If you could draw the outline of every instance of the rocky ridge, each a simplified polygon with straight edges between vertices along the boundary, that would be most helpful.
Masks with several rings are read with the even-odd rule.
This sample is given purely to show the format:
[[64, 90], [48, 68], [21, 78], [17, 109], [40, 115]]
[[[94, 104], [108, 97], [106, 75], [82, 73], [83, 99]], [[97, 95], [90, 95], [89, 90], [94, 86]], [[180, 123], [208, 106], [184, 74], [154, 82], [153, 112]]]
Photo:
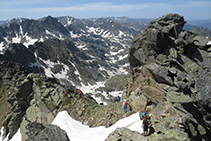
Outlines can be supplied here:
[[[210, 122], [211, 115], [210, 111], [211, 99], [211, 46], [207, 44], [209, 39], [203, 36], [194, 34], [183, 29], [185, 22], [183, 17], [177, 14], [167, 14], [151, 22], [146, 31], [135, 38], [129, 52], [130, 72], [130, 76], [126, 90], [123, 96], [124, 97], [129, 99], [133, 109], [140, 112], [147, 110], [152, 114], [152, 124], [151, 135], [143, 138], [146, 140], [209, 140], [211, 137], [211, 120]], [[122, 140], [126, 137], [131, 137], [135, 133], [126, 129], [119, 129], [112, 133], [107, 140]], [[131, 140], [135, 140], [141, 136], [140, 134], [136, 134], [136, 138]]]

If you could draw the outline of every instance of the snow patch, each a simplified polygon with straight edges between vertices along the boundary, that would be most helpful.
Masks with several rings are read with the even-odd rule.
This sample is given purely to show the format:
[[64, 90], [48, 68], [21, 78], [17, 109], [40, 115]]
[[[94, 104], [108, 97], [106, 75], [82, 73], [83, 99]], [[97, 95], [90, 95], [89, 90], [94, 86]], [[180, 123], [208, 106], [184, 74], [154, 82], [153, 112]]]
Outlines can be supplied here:
[[41, 67], [42, 69], [42, 65], [38, 60], [37, 55], [38, 54], [34, 53], [36, 63], [35, 61], [35, 63], [31, 63], [30, 62], [29, 67], [38, 67], [39, 71]]
[[58, 38], [54, 33], [52, 33], [47, 30], [45, 30], [46, 34], [48, 34], [52, 36], [61, 40], [64, 40], [64, 37], [63, 39], [61, 34], [60, 33]]
[[73, 38], [79, 38], [81, 35], [74, 34], [73, 31], [70, 31], [70, 36]]
[[0, 45], [0, 54], [3, 54], [3, 51], [5, 47], [4, 46], [4, 42], [1, 42]]
[[123, 56], [119, 56], [119, 60], [122, 60], [128, 57], [128, 55], [126, 54]]
[[131, 130], [141, 133], [143, 132], [142, 129], [141, 124], [142, 126], [142, 122], [139, 117], [139, 113], [136, 113], [128, 117], [121, 119], [118, 121], [113, 125], [108, 128], [107, 128], [103, 126], [91, 128], [89, 126], [85, 125], [84, 125], [80, 122], [72, 118], [67, 112], [68, 111], [61, 111], [63, 112], [59, 112], [52, 123], [53, 125], [57, 125], [58, 126], [62, 129], [66, 131], [68, 136], [71, 141], [85, 141], [83, 140], [90, 141], [102, 141], [106, 139], [110, 133], [119, 128], [125, 127]]
[[15, 134], [9, 141], [21, 141], [22, 140], [22, 136], [20, 132], [20, 127], [17, 132]]
[[27, 49], [29, 45], [33, 45], [37, 40], [38, 42], [38, 39], [33, 39], [26, 34], [24, 36], [26, 40], [26, 41], [27, 42], [23, 43], [25, 47], [26, 45]]
[[[9, 133], [3, 140], [3, 133], [4, 127], [2, 127], [0, 131], [0, 141], [8, 141], [9, 139], [8, 140]], [[22, 140], [18, 140], [16, 141], [20, 141]]]
[[77, 48], [82, 49], [87, 46], [85, 45], [87, 44], [82, 45], [84, 44], [79, 44], [81, 45], [77, 46]]
[[[49, 60], [44, 60], [40, 59], [48, 66], [47, 68], [43, 66], [42, 67], [44, 68], [45, 74], [46, 76], [51, 77], [55, 76], [56, 78], [61, 79], [66, 79], [67, 71], [68, 73], [69, 67], [68, 66], [64, 64], [59, 62], [58, 60], [57, 63], [55, 63]], [[63, 66], [63, 68], [61, 72], [54, 74], [51, 70], [55, 65], [59, 65], [58, 64]]]
[[13, 37], [12, 39], [12, 43], [20, 43], [21, 41], [21, 36], [20, 38], [16, 32], [16, 37]]
[[208, 41], [207, 45], [211, 45], [211, 41]]
[[67, 24], [64, 25], [64, 27], [66, 27], [72, 24], [72, 22], [73, 18], [71, 17], [72, 18], [67, 17]]

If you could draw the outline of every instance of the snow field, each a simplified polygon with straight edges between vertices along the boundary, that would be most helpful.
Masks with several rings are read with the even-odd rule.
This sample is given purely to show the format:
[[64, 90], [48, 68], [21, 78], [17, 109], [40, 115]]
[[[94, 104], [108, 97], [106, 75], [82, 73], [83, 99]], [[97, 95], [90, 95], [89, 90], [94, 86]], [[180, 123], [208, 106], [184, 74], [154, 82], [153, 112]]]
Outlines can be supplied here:
[[84, 126], [81, 122], [77, 121], [71, 117], [70, 116], [67, 112], [68, 111], [61, 111], [63, 112], [59, 112], [52, 123], [53, 125], [57, 125], [58, 126], [62, 129], [66, 131], [68, 136], [71, 141], [85, 141], [83, 140], [90, 141], [103, 141], [107, 138], [109, 134], [118, 128], [125, 127], [129, 128], [128, 129], [142, 133], [142, 126], [141, 128], [142, 122], [139, 117], [139, 113], [136, 113], [128, 117], [121, 119], [118, 121], [113, 125], [108, 128], [106, 128], [103, 126], [91, 128], [89, 126], [85, 125]]
[[[131, 130], [141, 133], [143, 132], [141, 125], [142, 125], [142, 122], [139, 117], [139, 113], [136, 113], [128, 117], [121, 119], [118, 121], [113, 125], [107, 128], [103, 126], [102, 126], [91, 128], [89, 126], [85, 125], [78, 121], [72, 118], [67, 112], [68, 111], [63, 111], [59, 112], [51, 124], [59, 126], [62, 129], [66, 131], [68, 136], [71, 141], [103, 141], [107, 138], [109, 134], [119, 128], [125, 127]], [[20, 129], [18, 129], [18, 130], [11, 140], [9, 141], [21, 141], [21, 136]], [[2, 134], [0, 134], [0, 141], [8, 141], [8, 138], [2, 139]], [[3, 128], [2, 126], [1, 133], [3, 133]]]

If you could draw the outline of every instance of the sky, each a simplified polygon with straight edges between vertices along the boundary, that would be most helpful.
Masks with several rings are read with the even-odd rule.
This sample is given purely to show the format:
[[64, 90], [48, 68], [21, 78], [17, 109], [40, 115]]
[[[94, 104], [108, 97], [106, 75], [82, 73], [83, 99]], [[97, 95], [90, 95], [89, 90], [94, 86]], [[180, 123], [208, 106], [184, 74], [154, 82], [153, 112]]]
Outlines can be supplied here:
[[185, 20], [194, 20], [211, 19], [211, 0], [112, 0], [114, 1], [108, 0], [0, 0], [0, 20], [9, 20], [13, 18], [23, 18], [36, 19], [48, 16], [56, 17], [63, 16], [70, 16], [81, 19], [84, 18], [91, 18], [96, 17], [94, 18], [105, 17], [120, 17], [125, 16], [133, 18], [157, 18], [162, 16], [168, 13], [177, 13], [184, 16]]

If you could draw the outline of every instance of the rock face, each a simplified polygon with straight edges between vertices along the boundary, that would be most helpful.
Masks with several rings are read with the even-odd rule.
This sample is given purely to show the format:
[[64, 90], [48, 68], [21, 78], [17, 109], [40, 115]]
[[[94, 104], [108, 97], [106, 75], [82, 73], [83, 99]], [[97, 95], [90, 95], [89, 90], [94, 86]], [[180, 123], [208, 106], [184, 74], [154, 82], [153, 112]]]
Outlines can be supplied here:
[[[65, 131], [60, 129], [58, 126], [54, 125], [49, 125], [46, 127], [42, 127], [42, 125], [35, 125], [38, 123], [33, 123], [29, 125], [29, 123], [27, 126], [31, 131], [27, 133], [29, 137], [26, 141], [30, 141], [35, 140], [40, 141], [38, 140], [42, 141], [41, 140], [43, 141], [56, 140], [66, 141], [70, 141]], [[39, 131], [40, 130], [42, 131]]]
[[207, 45], [208, 39], [202, 36], [195, 35], [192, 33], [182, 29], [185, 23], [184, 18], [177, 14], [167, 14], [151, 22], [145, 32], [135, 38], [129, 52], [130, 72], [130, 76], [124, 97], [128, 97], [130, 100], [133, 108], [140, 112], [147, 110], [152, 114], [152, 127], [154, 132], [149, 138], [163, 139], [186, 140], [207, 140], [211, 138], [211, 116], [210, 112], [211, 108], [211, 58], [210, 54], [211, 46]]
[[6, 135], [10, 132], [9, 138], [11, 138], [17, 131], [20, 126], [23, 137], [27, 130], [23, 130], [28, 123], [36, 122], [41, 124], [45, 126], [45, 127], [51, 123], [62, 105], [62, 100], [64, 97], [64, 87], [58, 83], [57, 79], [47, 78], [47, 77], [32, 73], [26, 68], [15, 63], [11, 63], [4, 61], [0, 62], [0, 66], [1, 70], [0, 76], [1, 106], [0, 104], [1, 114], [1, 124], [4, 128], [4, 134]]

